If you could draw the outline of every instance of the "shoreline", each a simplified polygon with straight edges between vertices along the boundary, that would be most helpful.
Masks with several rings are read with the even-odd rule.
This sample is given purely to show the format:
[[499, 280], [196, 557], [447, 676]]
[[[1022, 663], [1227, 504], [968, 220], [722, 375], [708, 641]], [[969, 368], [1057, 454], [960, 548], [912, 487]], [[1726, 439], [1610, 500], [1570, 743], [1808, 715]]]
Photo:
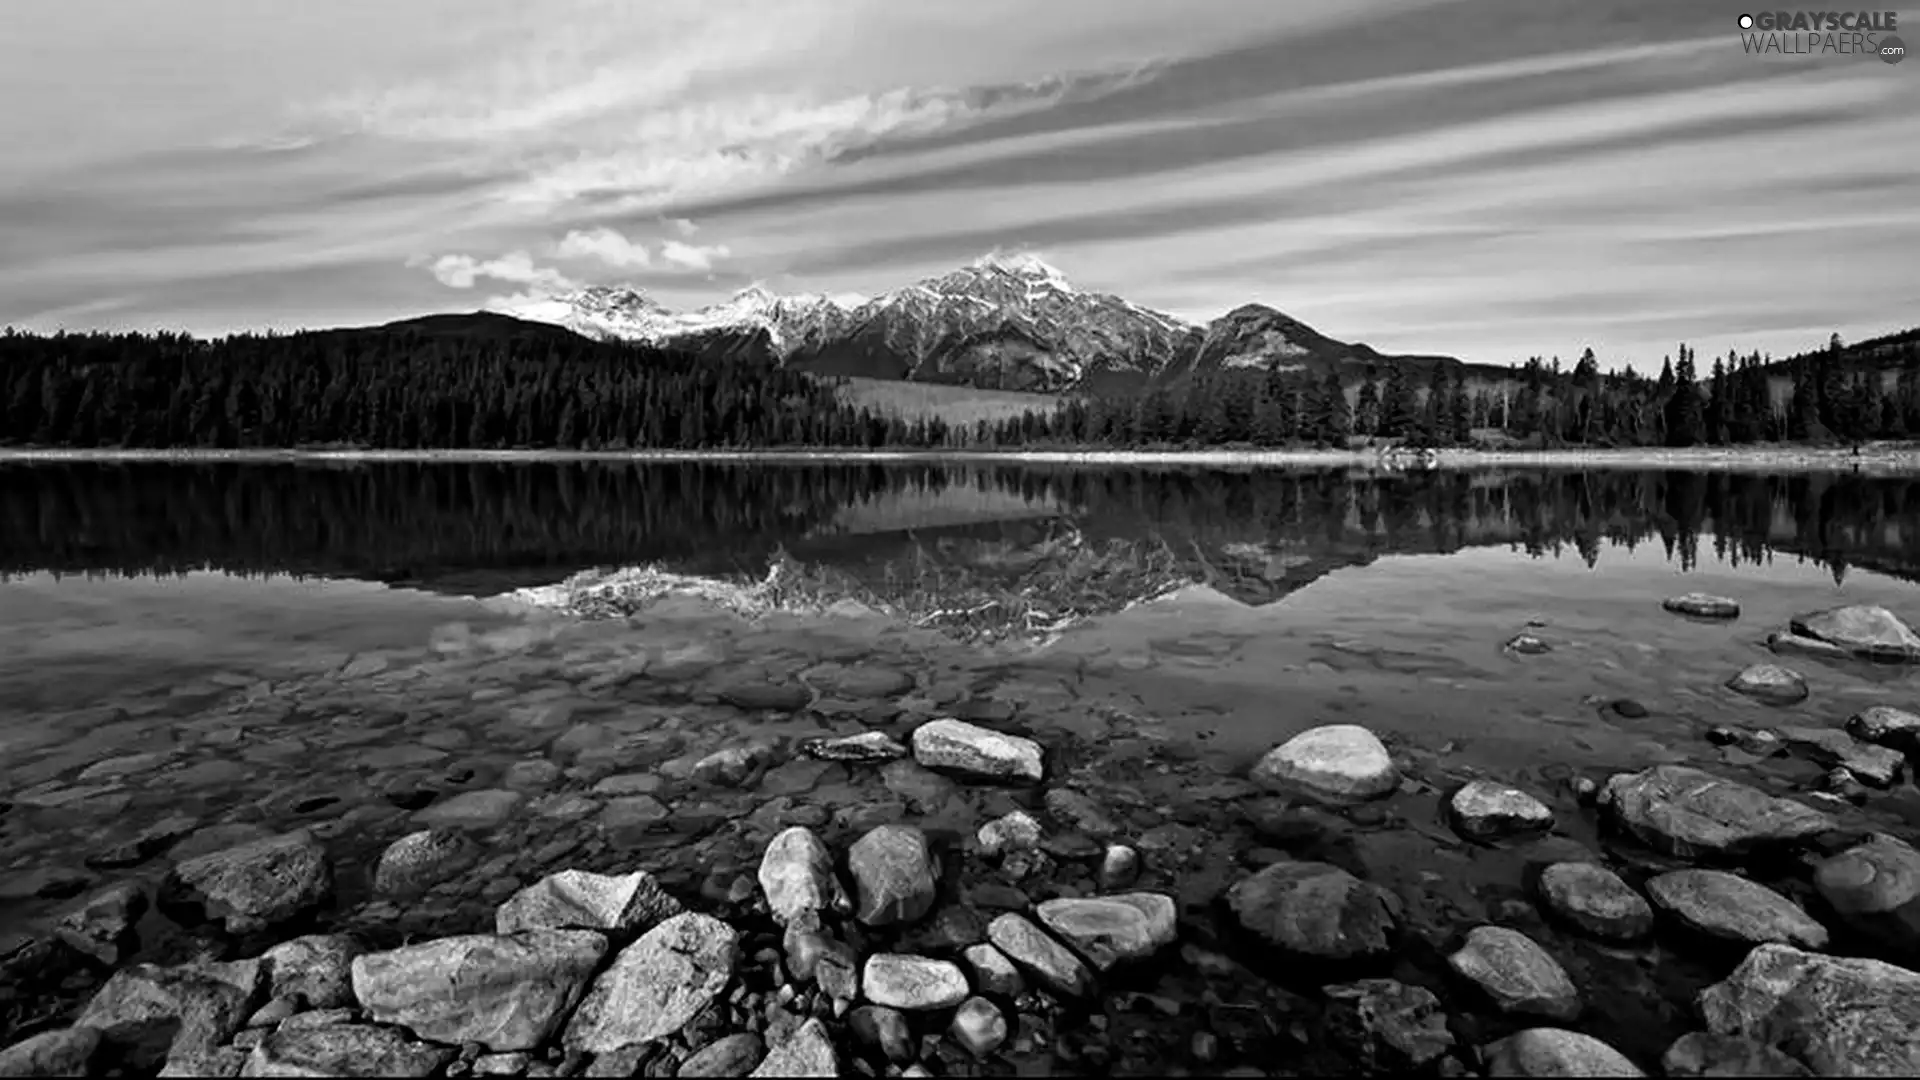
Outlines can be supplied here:
[[[1340, 464], [1398, 467], [1371, 450], [1035, 450], [976, 451], [954, 450], [749, 450], [727, 451], [651, 450], [613, 451], [526, 450], [192, 449], [64, 449], [0, 448], [0, 463], [116, 462], [363, 463], [394, 462], [451, 463], [500, 463], [552, 461], [773, 463], [888, 462], [975, 462], [1092, 465], [1184, 465], [1273, 467]], [[1570, 449], [1523, 451], [1438, 449], [1436, 468], [1473, 468], [1493, 466], [1678, 468], [1712, 470], [1795, 468], [1805, 470], [1865, 468], [1920, 471], [1920, 444], [1890, 447], [1865, 447], [1857, 458], [1850, 449], [1817, 447]]]

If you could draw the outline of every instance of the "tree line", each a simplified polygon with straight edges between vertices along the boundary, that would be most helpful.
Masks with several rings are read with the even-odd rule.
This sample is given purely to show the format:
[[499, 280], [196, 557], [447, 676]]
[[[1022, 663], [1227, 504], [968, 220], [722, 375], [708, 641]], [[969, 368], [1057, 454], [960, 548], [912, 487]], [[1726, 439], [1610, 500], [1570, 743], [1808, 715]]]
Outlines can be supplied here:
[[882, 414], [844, 401], [833, 382], [746, 358], [706, 358], [629, 343], [599, 342], [554, 328], [503, 318], [455, 315], [367, 330], [238, 335], [211, 341], [176, 333], [0, 334], [0, 445], [216, 449], [342, 446], [399, 449], [555, 448], [576, 450], [802, 448], [991, 449], [1033, 447], [1249, 446], [1346, 445], [1357, 437], [1416, 445], [1466, 445], [1491, 439], [1531, 446], [1683, 446], [1908, 438], [1920, 430], [1920, 336], [1892, 337], [1901, 366], [1891, 383], [1839, 343], [1776, 365], [1756, 353], [1715, 358], [1705, 372], [1687, 345], [1652, 379], [1628, 367], [1604, 373], [1590, 348], [1568, 369], [1535, 356], [1505, 377], [1437, 363], [1421, 373], [1406, 365], [1306, 374], [1283, 369], [1217, 371], [1124, 393], [1070, 396], [1057, 407], [970, 425]]

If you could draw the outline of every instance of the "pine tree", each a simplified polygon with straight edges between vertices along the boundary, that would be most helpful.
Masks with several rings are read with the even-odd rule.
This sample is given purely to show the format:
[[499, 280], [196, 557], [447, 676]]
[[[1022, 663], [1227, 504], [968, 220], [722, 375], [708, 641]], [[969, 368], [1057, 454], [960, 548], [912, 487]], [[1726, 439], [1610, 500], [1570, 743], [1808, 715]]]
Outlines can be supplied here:
[[1696, 446], [1706, 440], [1704, 409], [1697, 384], [1693, 353], [1686, 345], [1680, 347], [1680, 361], [1674, 372], [1674, 388], [1666, 407], [1666, 444], [1675, 447]]

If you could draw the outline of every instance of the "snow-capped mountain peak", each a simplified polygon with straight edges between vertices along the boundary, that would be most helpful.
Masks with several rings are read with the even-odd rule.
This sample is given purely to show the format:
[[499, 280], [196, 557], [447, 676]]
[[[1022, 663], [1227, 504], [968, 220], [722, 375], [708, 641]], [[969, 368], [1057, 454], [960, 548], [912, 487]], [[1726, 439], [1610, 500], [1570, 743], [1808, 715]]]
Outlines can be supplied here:
[[1006, 253], [994, 252], [981, 257], [968, 265], [967, 269], [980, 270], [998, 270], [1070, 293], [1074, 289], [1063, 272], [1032, 253]]

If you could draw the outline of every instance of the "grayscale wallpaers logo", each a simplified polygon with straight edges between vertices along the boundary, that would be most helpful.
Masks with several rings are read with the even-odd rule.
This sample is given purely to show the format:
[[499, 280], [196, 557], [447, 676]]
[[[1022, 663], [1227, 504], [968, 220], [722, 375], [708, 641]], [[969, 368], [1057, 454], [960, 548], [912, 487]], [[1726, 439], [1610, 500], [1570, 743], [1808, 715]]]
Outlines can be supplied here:
[[1737, 21], [1744, 51], [1751, 54], [1804, 55], [1847, 55], [1878, 59], [1889, 65], [1899, 63], [1907, 54], [1902, 40], [1893, 33], [1897, 28], [1897, 14], [1890, 11], [1765, 11], [1740, 15]]

